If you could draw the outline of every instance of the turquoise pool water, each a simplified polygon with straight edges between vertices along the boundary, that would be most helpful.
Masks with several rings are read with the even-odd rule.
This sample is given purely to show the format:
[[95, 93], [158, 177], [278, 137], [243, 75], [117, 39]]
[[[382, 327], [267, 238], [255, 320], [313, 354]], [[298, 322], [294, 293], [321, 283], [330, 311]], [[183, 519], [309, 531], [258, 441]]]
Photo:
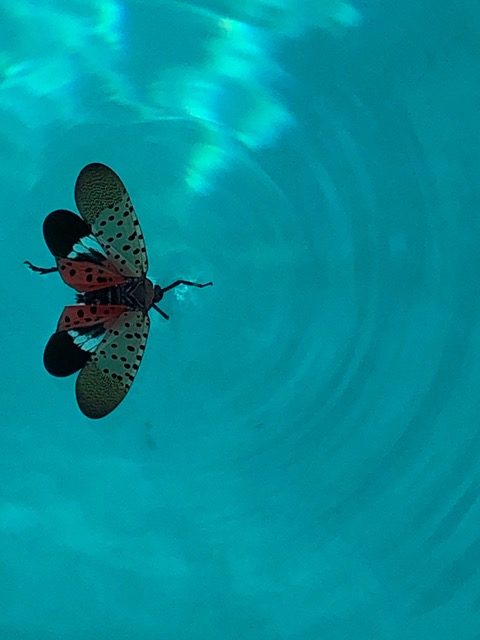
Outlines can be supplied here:
[[[480, 359], [478, 276], [480, 12], [477, 2], [341, 0], [211, 0], [188, 2], [141, 0], [18, 0], [0, 7], [0, 166], [3, 212], [3, 299], [0, 498], [0, 635], [3, 640], [351, 640], [479, 640]], [[43, 369], [42, 352], [62, 310], [75, 296], [55, 275], [40, 277], [24, 268], [24, 258], [45, 266], [52, 264], [41, 233], [43, 218], [54, 208], [74, 208], [73, 185], [80, 169], [89, 162], [103, 162], [115, 169], [126, 183], [144, 229], [153, 280], [164, 285], [179, 277], [216, 283], [210, 290], [178, 289], [162, 301], [170, 322], [155, 314], [144, 361], [131, 391], [119, 408], [103, 421], [88, 421], [75, 406], [74, 379], [53, 379]]]

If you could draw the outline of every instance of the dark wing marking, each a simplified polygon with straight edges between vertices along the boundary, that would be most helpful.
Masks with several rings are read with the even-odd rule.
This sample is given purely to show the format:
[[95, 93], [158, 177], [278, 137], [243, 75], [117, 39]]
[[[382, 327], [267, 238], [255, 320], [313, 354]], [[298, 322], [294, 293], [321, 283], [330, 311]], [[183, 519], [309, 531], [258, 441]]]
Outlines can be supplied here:
[[82, 169], [77, 179], [75, 187], [75, 199], [80, 213], [86, 223], [90, 225], [96, 238], [119, 273], [127, 277], [139, 277], [146, 274], [148, 267], [147, 257], [143, 235], [133, 206], [127, 191], [118, 175], [111, 169], [105, 165], [98, 163], [88, 165]]
[[48, 373], [55, 376], [62, 377], [68, 376], [83, 368], [91, 357], [91, 353], [82, 349], [79, 345], [75, 344], [73, 336], [67, 331], [58, 331], [51, 336], [45, 348], [43, 357], [44, 365]]
[[43, 224], [43, 232], [46, 244], [53, 255], [57, 258], [65, 258], [72, 252], [74, 245], [80, 242], [82, 238], [88, 236], [92, 233], [90, 226], [80, 217], [71, 211], [65, 210], [56, 210], [47, 215]]

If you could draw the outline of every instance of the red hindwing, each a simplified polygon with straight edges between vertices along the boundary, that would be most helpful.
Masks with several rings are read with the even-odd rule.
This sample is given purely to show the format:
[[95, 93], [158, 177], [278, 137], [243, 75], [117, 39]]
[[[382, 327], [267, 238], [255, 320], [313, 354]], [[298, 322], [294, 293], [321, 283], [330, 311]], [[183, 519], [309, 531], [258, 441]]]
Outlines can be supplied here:
[[106, 261], [100, 265], [89, 261], [79, 261], [68, 258], [57, 258], [57, 264], [60, 275], [65, 283], [79, 292], [88, 292], [118, 285], [126, 282], [126, 278], [117, 272], [114, 267]]
[[100, 324], [103, 324], [106, 329], [123, 313], [129, 310], [125, 305], [89, 304], [79, 304], [65, 307], [58, 322], [57, 331], [66, 331], [80, 329]]

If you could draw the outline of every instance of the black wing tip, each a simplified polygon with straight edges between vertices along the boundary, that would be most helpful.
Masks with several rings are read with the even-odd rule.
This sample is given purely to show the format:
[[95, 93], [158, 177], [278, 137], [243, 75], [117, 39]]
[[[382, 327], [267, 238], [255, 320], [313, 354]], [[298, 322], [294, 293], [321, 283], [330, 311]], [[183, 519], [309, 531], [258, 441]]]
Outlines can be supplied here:
[[77, 403], [80, 410], [83, 415], [88, 418], [94, 420], [99, 420], [106, 417], [108, 415], [114, 410], [112, 409], [106, 412], [100, 413], [95, 413], [90, 410], [90, 408], [84, 407], [83, 407], [78, 403], [78, 399], [77, 398]]
[[91, 234], [91, 227], [79, 216], [73, 212], [65, 209], [57, 209], [48, 214], [45, 219], [43, 225], [43, 235], [48, 248], [53, 255], [58, 258], [66, 258], [72, 250], [74, 245], [82, 238]]
[[108, 165], [104, 163], [98, 162], [93, 162], [84, 166], [80, 171], [78, 176], [77, 181], [85, 174], [93, 171], [104, 170], [106, 169], [110, 172], [115, 173], [112, 168]]
[[78, 201], [77, 199], [82, 190], [85, 188], [85, 184], [88, 184], [91, 177], [96, 174], [97, 178], [99, 173], [108, 173], [114, 176], [119, 180], [121, 179], [111, 167], [103, 163], [97, 162], [93, 162], [84, 166], [80, 171], [76, 180], [74, 190], [74, 196], [78, 206]]
[[85, 351], [75, 343], [71, 335], [66, 331], [58, 331], [53, 334], [48, 341], [45, 347], [43, 359], [44, 365], [48, 373], [56, 377], [65, 377], [69, 376], [83, 368], [90, 358], [92, 353]]

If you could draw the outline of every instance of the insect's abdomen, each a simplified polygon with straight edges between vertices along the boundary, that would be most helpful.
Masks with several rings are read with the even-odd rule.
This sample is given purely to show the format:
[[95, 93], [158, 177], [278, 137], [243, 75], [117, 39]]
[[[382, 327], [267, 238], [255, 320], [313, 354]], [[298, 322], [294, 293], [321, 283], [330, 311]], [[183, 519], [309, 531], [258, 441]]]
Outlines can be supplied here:
[[99, 304], [124, 305], [131, 309], [147, 311], [152, 306], [154, 288], [152, 282], [146, 278], [141, 278], [137, 279], [130, 279], [123, 284], [77, 295], [77, 301], [86, 304]]
[[90, 305], [92, 304], [99, 305], [124, 305], [130, 307], [130, 305], [126, 302], [124, 294], [122, 290], [122, 286], [114, 286], [95, 291], [78, 294], [76, 298], [77, 302]]

